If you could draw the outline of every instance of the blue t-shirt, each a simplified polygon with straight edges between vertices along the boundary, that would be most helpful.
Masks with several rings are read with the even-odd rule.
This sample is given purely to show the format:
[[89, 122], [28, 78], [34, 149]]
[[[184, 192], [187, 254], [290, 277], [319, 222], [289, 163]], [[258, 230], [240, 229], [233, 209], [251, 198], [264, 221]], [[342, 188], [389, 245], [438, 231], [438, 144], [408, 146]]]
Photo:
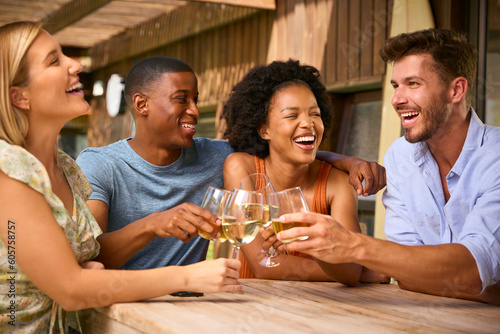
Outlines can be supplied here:
[[388, 240], [407, 245], [435, 245], [449, 243], [459, 243], [464, 245], [472, 254], [476, 262], [484, 288], [499, 282], [500, 278], [500, 128], [485, 125], [480, 121], [475, 112], [471, 109], [472, 114], [466, 139], [459, 157], [446, 178], [450, 197], [446, 204], [440, 177], [438, 166], [426, 143], [422, 142], [411, 144], [402, 137], [395, 141], [386, 153], [384, 161], [387, 175], [387, 187], [382, 200], [386, 208], [385, 230]]
[[[131, 148], [128, 142], [129, 138], [101, 148], [88, 148], [81, 152], [77, 161], [93, 188], [90, 200], [99, 200], [107, 204], [109, 209], [107, 228], [107, 232], [115, 231], [152, 213], [164, 211], [187, 201], [200, 206], [206, 190], [210, 186], [223, 188], [222, 166], [227, 156], [233, 152], [227, 142], [200, 138], [194, 139], [191, 147], [182, 150], [178, 160], [166, 166], [156, 166], [144, 160]], [[186, 244], [175, 237], [163, 238], [157, 237], [123, 264], [122, 269], [139, 269], [154, 268], [172, 265], [185, 265], [194, 263], [205, 259], [208, 241], [199, 237], [193, 238]]]

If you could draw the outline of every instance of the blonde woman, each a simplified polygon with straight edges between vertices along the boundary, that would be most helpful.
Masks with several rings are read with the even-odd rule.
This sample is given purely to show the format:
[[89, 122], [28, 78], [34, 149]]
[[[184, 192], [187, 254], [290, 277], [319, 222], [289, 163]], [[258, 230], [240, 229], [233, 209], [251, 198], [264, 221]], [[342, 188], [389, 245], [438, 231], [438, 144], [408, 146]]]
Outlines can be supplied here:
[[236, 260], [222, 259], [180, 267], [175, 266], [141, 271], [91, 270], [104, 267], [96, 262], [90, 262], [100, 251], [95, 238], [102, 232], [85, 203], [91, 192], [89, 184], [74, 161], [56, 147], [57, 137], [64, 124], [88, 111], [89, 106], [84, 99], [78, 74], [82, 69], [81, 65], [63, 54], [61, 48], [52, 36], [32, 22], [18, 22], [0, 27], [1, 60], [0, 83], [0, 278], [0, 332], [15, 332], [20, 330], [41, 333], [67, 331], [66, 311], [103, 306], [118, 302], [141, 300], [184, 290], [203, 292], [238, 291], [242, 289], [237, 280], [240, 263]]

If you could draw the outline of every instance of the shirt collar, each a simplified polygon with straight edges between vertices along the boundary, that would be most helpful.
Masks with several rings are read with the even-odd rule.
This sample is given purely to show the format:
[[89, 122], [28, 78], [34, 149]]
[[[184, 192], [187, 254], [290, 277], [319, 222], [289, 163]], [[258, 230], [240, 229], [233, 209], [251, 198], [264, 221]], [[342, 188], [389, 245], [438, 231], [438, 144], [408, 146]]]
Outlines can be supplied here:
[[[470, 108], [471, 116], [470, 122], [466, 138], [460, 155], [455, 164], [450, 171], [460, 176], [470, 158], [482, 144], [485, 128], [484, 123], [479, 118], [473, 108]], [[420, 165], [426, 161], [425, 157], [429, 150], [427, 143], [424, 141], [416, 143], [413, 152], [414, 160], [417, 165]]]
[[467, 164], [471, 159], [472, 156], [482, 145], [485, 129], [484, 123], [480, 120], [473, 108], [470, 109], [471, 115], [470, 122], [466, 139], [459, 157], [450, 172], [453, 172], [458, 175], [461, 175]]

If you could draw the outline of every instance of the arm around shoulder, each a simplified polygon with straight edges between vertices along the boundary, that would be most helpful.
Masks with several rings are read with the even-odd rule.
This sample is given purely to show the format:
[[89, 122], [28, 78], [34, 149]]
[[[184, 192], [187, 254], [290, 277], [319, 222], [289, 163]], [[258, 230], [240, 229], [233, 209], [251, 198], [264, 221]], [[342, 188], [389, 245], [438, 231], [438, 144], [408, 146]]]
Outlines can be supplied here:
[[[367, 196], [376, 193], [383, 188], [386, 184], [385, 168], [377, 163], [375, 162], [370, 162], [360, 159], [346, 156], [332, 152], [322, 151], [318, 151], [316, 157], [318, 160], [325, 161], [337, 168], [345, 172], [349, 173], [349, 182], [356, 190], [359, 195]], [[365, 182], [364, 186], [361, 182]]]

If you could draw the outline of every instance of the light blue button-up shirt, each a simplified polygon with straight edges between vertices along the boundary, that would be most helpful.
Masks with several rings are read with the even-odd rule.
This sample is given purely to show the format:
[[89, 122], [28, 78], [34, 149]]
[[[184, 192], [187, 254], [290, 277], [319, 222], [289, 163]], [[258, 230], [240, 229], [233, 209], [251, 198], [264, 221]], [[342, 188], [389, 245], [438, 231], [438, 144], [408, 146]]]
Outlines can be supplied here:
[[476, 261], [482, 282], [483, 289], [500, 281], [500, 128], [484, 125], [472, 108], [472, 114], [467, 136], [461, 154], [446, 178], [450, 197], [446, 204], [440, 177], [438, 166], [425, 141], [411, 144], [402, 137], [393, 143], [386, 154], [384, 160], [387, 176], [387, 187], [382, 198], [386, 208], [385, 231], [388, 240], [407, 245], [434, 245], [448, 243], [459, 243], [464, 245], [471, 253]]

